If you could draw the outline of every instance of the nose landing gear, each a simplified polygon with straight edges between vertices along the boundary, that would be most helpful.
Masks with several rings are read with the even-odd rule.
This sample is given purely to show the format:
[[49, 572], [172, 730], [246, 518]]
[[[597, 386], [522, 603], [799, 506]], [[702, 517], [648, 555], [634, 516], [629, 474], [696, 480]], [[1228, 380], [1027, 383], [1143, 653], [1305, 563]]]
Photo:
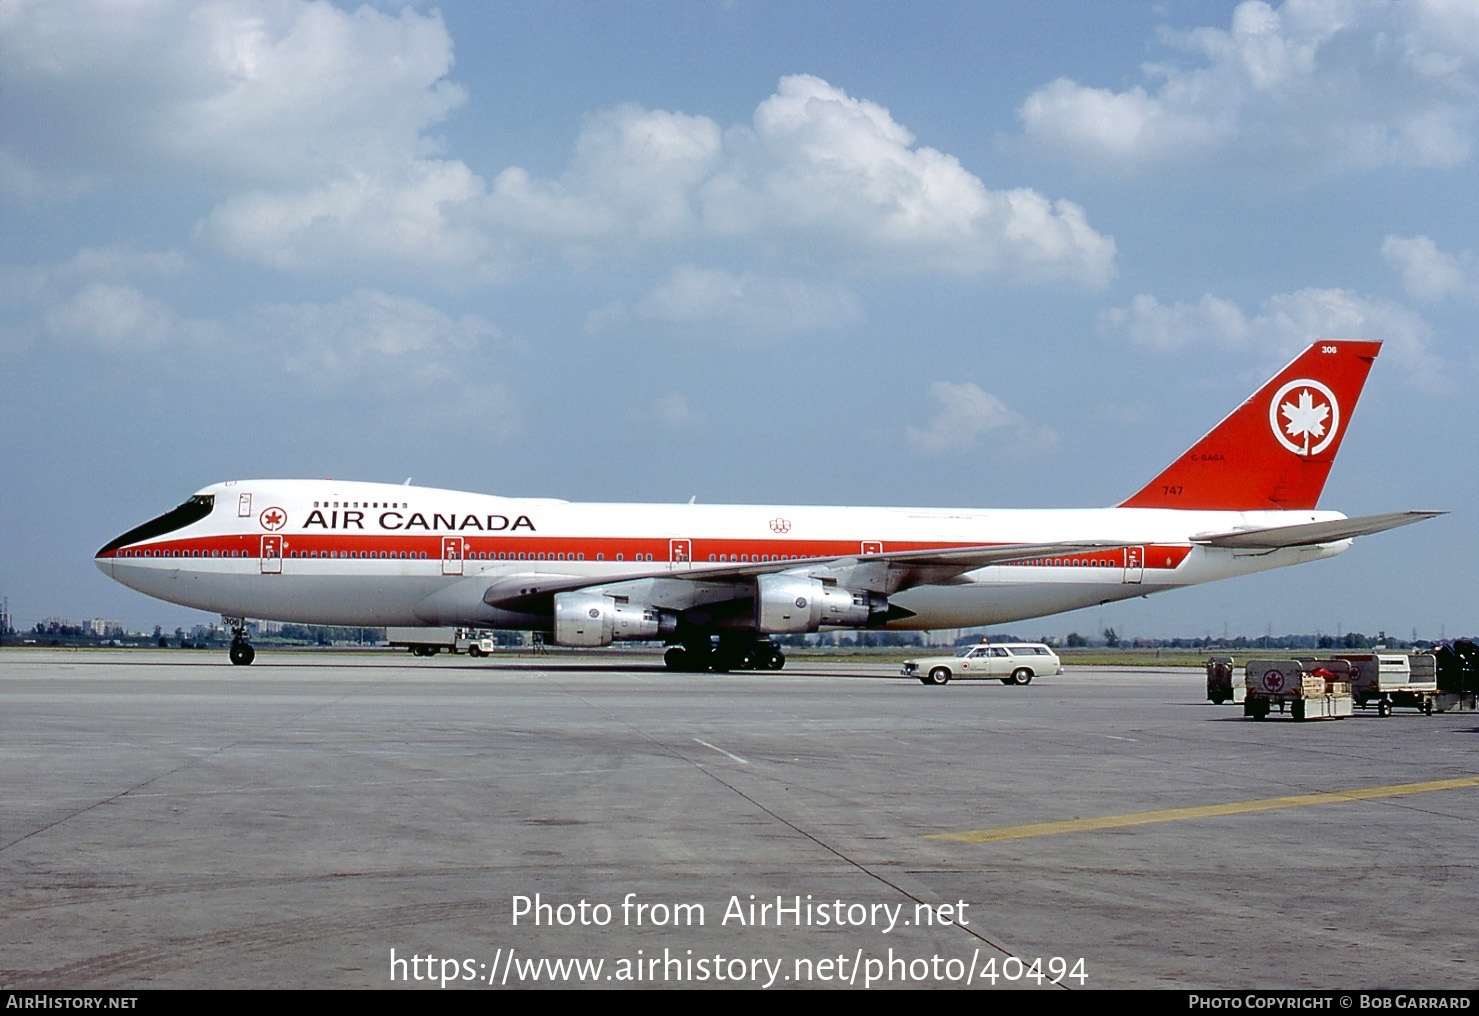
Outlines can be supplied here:
[[241, 666], [250, 665], [255, 657], [255, 651], [247, 639], [245, 622], [244, 618], [222, 615], [223, 625], [231, 629], [233, 636], [228, 655], [232, 664]]

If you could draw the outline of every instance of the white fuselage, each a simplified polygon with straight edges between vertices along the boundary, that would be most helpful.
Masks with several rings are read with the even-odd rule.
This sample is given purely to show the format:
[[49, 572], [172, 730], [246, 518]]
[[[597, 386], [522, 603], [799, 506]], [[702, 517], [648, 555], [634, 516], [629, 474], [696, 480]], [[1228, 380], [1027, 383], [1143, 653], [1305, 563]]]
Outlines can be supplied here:
[[199, 493], [214, 498], [213, 510], [197, 521], [99, 553], [97, 564], [110, 577], [152, 597], [229, 616], [337, 625], [458, 625], [518, 629], [548, 628], [550, 618], [493, 607], [484, 602], [486, 590], [527, 576], [589, 578], [589, 584], [616, 583], [655, 607], [682, 611], [715, 596], [697, 576], [756, 562], [796, 561], [803, 573], [810, 562], [902, 551], [1081, 541], [1119, 545], [1115, 548], [981, 568], [945, 581], [901, 590], [888, 598], [910, 615], [887, 623], [892, 628], [956, 628], [1014, 621], [1332, 556], [1349, 547], [1349, 539], [1305, 547], [1253, 551], [1197, 546], [1196, 534], [1344, 518], [1329, 511], [1195, 511], [1146, 508], [1043, 510], [667, 504], [598, 504], [511, 498], [418, 487], [332, 481], [272, 480], [224, 482]]

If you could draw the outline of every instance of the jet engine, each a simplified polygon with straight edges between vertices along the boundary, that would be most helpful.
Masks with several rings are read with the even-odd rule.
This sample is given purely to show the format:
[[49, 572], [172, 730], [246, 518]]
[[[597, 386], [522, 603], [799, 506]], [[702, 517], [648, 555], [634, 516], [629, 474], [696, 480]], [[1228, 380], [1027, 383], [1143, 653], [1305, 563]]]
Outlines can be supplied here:
[[823, 626], [861, 627], [867, 625], [871, 617], [888, 612], [887, 598], [872, 593], [852, 591], [813, 577], [785, 574], [767, 574], [758, 577], [755, 604], [756, 631], [767, 634], [791, 634], [816, 632]]
[[676, 615], [650, 607], [632, 605], [623, 599], [596, 593], [573, 591], [554, 595], [554, 640], [557, 645], [576, 647], [606, 646], [617, 640], [660, 638], [676, 630]]

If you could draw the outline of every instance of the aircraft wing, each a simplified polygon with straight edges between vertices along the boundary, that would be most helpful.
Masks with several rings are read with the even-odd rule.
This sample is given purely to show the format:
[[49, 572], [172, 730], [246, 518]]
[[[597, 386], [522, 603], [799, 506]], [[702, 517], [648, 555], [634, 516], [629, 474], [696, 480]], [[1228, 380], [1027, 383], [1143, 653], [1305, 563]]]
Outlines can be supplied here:
[[1324, 522], [1306, 523], [1289, 526], [1236, 529], [1218, 533], [1196, 534], [1189, 539], [1195, 544], [1223, 548], [1261, 550], [1269, 550], [1329, 543], [1384, 531], [1446, 514], [1442, 511], [1413, 510], [1387, 513]]
[[530, 612], [549, 612], [554, 594], [588, 588], [607, 588], [635, 582], [655, 580], [690, 582], [733, 587], [733, 597], [748, 595], [757, 576], [786, 572], [830, 579], [847, 586], [888, 595], [913, 586], [942, 582], [984, 566], [1019, 562], [1035, 558], [1114, 550], [1135, 545], [1121, 542], [1087, 541], [1061, 541], [1050, 543], [1021, 543], [986, 545], [735, 564], [708, 565], [694, 564], [685, 569], [650, 568], [597, 578], [555, 573], [524, 573], [505, 576], [491, 583], [484, 595], [484, 602], [500, 609]]

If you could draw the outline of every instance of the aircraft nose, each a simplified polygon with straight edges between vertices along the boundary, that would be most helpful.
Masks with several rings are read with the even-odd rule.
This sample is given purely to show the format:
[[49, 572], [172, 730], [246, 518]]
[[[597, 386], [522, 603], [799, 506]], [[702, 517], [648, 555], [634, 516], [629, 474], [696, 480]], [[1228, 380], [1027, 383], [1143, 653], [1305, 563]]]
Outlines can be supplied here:
[[108, 542], [97, 551], [94, 556], [94, 562], [101, 572], [111, 578], [116, 578], [114, 567], [118, 548], [126, 542], [127, 533]]

